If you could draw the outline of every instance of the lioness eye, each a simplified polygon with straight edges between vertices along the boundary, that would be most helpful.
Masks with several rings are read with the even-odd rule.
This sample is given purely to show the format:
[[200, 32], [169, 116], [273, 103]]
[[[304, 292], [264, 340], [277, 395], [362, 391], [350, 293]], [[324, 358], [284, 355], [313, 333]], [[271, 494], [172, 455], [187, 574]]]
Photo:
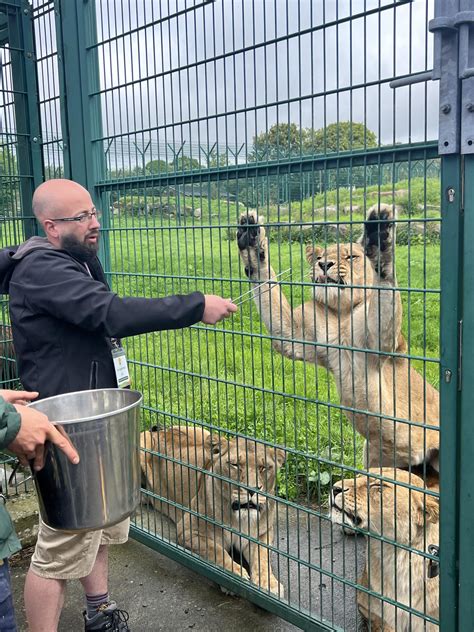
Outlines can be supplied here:
[[359, 258], [359, 255], [348, 255], [346, 258], [346, 260], [356, 259]]

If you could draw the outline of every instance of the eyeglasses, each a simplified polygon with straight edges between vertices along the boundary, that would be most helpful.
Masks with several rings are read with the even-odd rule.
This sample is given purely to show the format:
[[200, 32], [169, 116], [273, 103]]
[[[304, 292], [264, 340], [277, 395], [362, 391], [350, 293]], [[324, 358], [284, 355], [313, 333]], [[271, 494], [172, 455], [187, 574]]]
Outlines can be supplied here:
[[95, 208], [90, 211], [87, 210], [82, 212], [78, 215], [72, 217], [62, 218], [47, 218], [51, 221], [56, 222], [76, 222], [84, 224], [85, 223], [89, 223], [93, 217], [100, 219], [101, 213]]

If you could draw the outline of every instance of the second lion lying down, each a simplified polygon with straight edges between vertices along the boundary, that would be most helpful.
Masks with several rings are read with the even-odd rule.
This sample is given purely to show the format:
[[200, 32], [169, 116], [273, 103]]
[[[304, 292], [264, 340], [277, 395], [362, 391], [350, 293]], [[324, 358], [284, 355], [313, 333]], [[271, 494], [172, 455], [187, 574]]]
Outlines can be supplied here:
[[[270, 496], [274, 496], [277, 471], [284, 461], [285, 455], [283, 450], [268, 447], [250, 439], [229, 439], [196, 427], [177, 426], [165, 429], [141, 432], [141, 464], [146, 486], [158, 496], [172, 502], [154, 501], [155, 508], [171, 518], [176, 525], [178, 542], [207, 559], [242, 577], [249, 579], [263, 589], [284, 597], [284, 589], [272, 572], [268, 546], [272, 546], [275, 517], [275, 502]], [[232, 557], [233, 550], [241, 556], [242, 565]], [[178, 506], [189, 508], [191, 512], [179, 508]], [[247, 539], [246, 535], [260, 543]], [[159, 452], [159, 456], [150, 452]]]

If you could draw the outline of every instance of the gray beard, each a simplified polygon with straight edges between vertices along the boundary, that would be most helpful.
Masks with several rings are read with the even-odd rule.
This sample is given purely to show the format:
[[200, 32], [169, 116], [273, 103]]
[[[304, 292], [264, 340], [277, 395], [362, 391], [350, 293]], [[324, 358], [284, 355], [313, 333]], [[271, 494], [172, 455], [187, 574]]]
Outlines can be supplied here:
[[89, 244], [81, 243], [75, 236], [64, 236], [60, 244], [61, 249], [66, 251], [79, 261], [86, 263], [92, 261], [97, 255], [99, 246], [98, 242], [94, 244]]

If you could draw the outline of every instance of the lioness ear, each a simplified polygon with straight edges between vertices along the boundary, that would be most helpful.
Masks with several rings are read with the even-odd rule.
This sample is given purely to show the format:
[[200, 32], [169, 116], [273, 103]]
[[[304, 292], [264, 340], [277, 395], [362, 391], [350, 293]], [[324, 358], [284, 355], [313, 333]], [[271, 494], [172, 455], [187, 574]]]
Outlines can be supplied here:
[[275, 452], [275, 457], [278, 467], [280, 467], [285, 463], [286, 459], [286, 453], [284, 450], [280, 449], [276, 449]]
[[211, 434], [206, 438], [205, 443], [205, 449], [213, 455], [218, 454], [220, 451], [220, 439], [219, 435], [215, 434]]
[[219, 434], [215, 433], [211, 433], [206, 439], [205, 444], [206, 450], [212, 455], [223, 454], [228, 451], [228, 443], [229, 443], [227, 439], [222, 440]]
[[425, 510], [426, 516], [428, 521], [432, 523], [437, 523], [439, 520], [439, 516], [440, 512], [438, 500], [432, 497], [427, 496], [425, 502]]
[[145, 430], [140, 433], [140, 447], [143, 449], [153, 450], [156, 451], [156, 445], [157, 443], [156, 438], [156, 434], [149, 430]]
[[306, 246], [306, 258], [309, 264], [313, 265], [317, 258], [321, 256], [323, 252], [322, 248], [318, 246], [317, 246], [310, 245]]

